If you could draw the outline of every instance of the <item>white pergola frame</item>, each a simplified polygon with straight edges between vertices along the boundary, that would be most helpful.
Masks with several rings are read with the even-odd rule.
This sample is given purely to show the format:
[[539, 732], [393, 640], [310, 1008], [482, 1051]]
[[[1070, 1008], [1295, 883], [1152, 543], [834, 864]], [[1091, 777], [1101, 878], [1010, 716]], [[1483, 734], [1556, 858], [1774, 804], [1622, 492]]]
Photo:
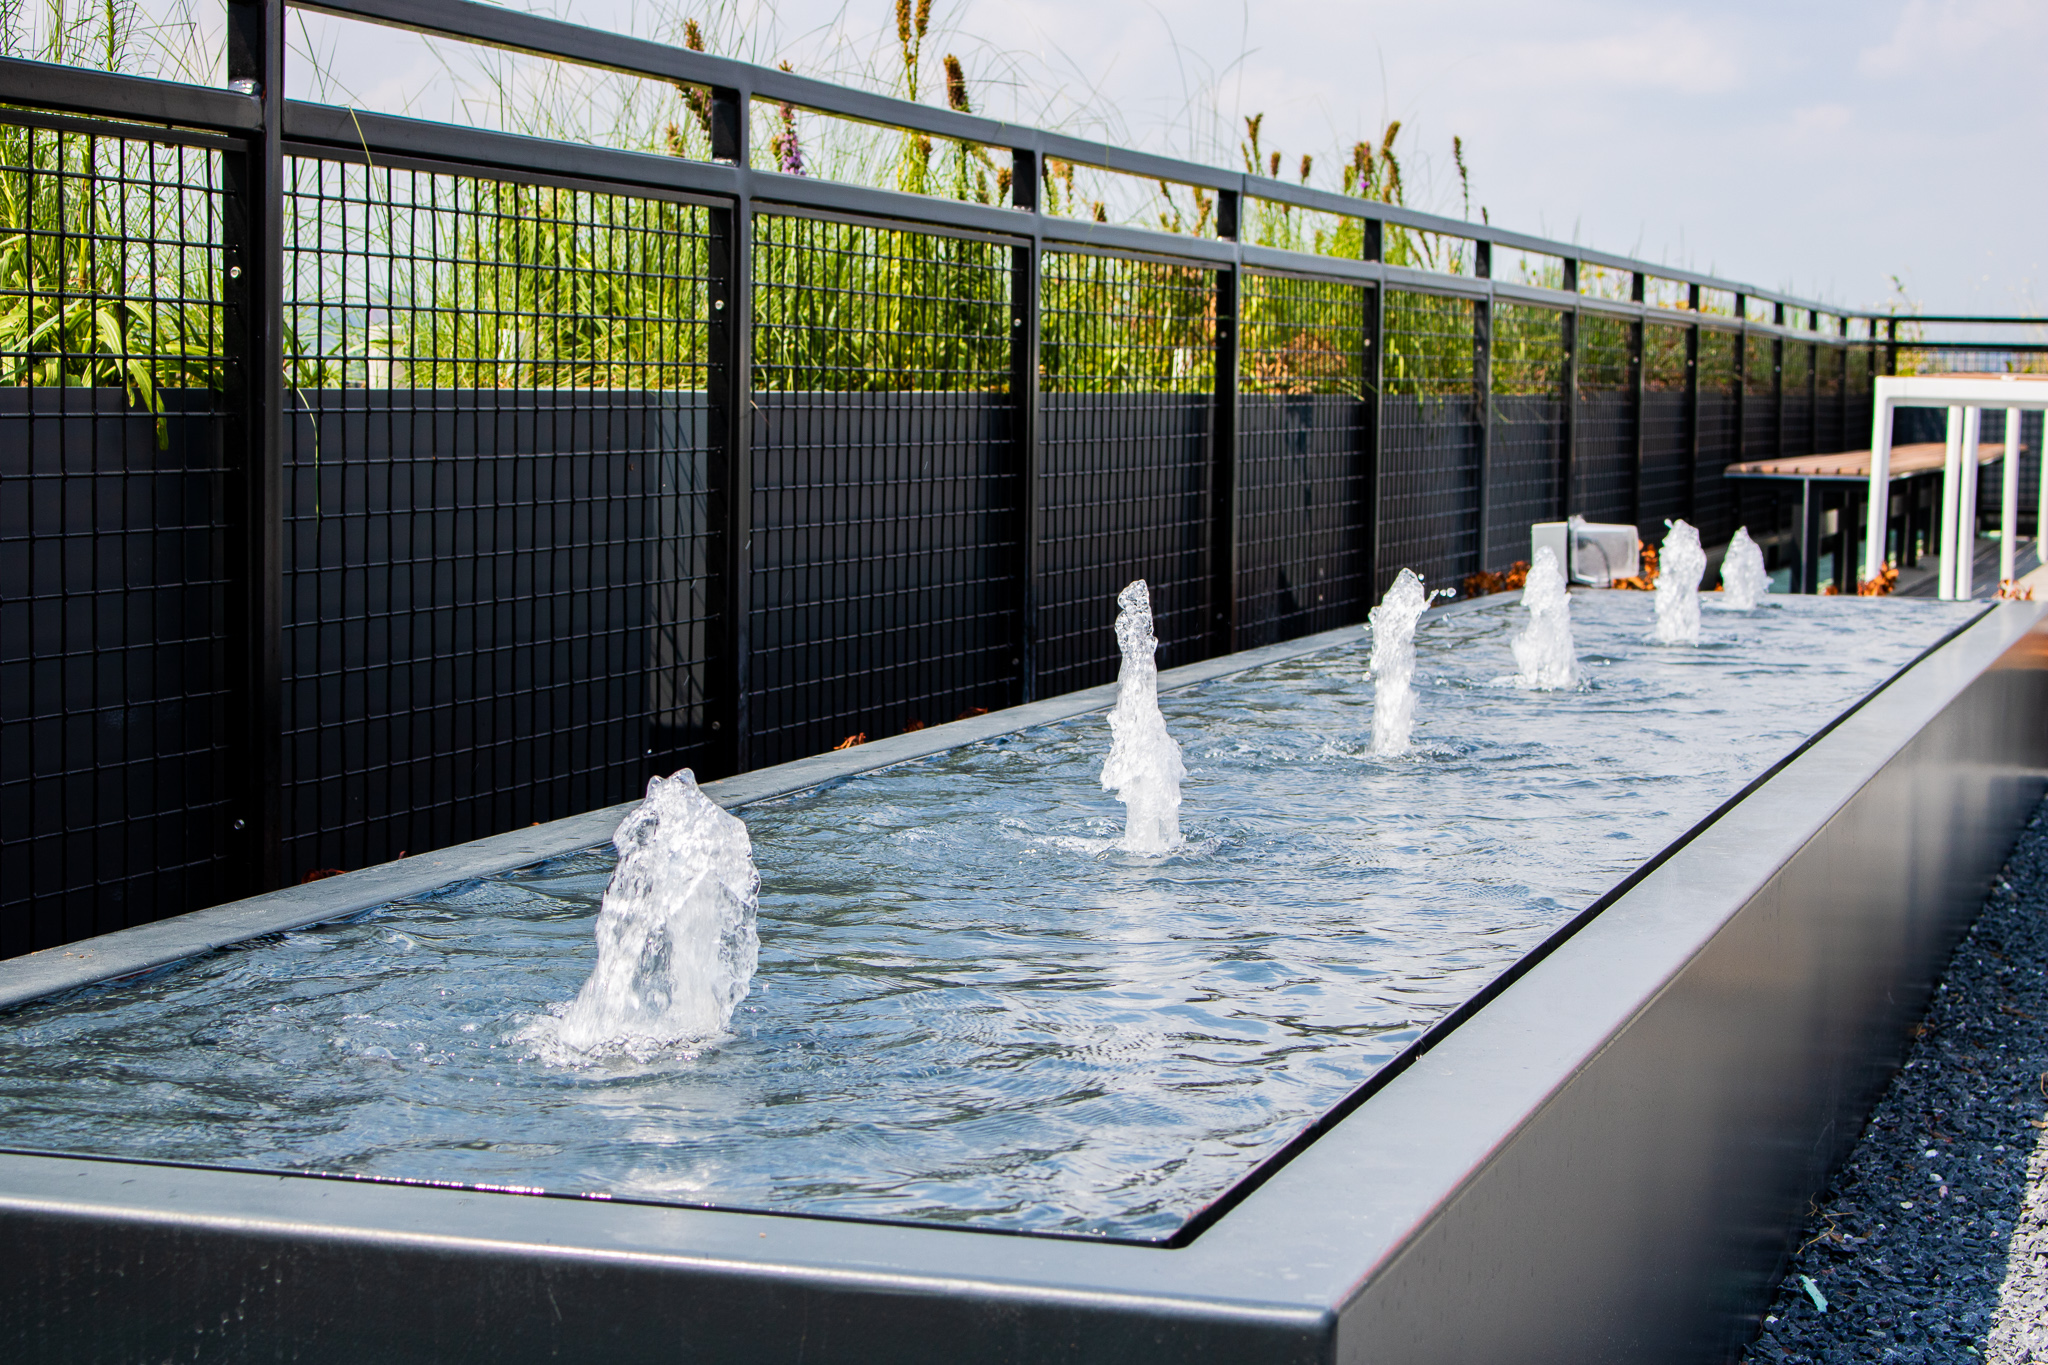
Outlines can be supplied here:
[[[2048, 409], [2048, 375], [1879, 377], [1875, 383], [1864, 579], [1875, 579], [1885, 561], [1893, 409], [1900, 407], [1944, 407], [1949, 410], [1940, 523], [1938, 596], [1945, 599], [1969, 598], [1973, 589], [1979, 431], [1982, 411], [1990, 407], [2007, 412], [2001, 507], [2001, 580], [2014, 577], [2018, 489], [2019, 413]], [[2037, 538], [2048, 532], [2048, 469], [2042, 470]]]

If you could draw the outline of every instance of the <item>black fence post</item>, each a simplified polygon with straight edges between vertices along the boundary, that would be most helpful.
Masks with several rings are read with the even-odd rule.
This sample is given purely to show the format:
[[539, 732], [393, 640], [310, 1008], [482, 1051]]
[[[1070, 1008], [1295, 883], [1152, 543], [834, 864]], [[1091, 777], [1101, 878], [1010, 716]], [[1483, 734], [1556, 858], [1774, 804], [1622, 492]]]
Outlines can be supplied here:
[[1850, 333], [1850, 319], [1844, 316], [1837, 320], [1842, 344], [1836, 348], [1839, 353], [1836, 359], [1838, 371], [1838, 406], [1840, 417], [1838, 428], [1844, 448], [1853, 448], [1857, 434], [1853, 421], [1850, 383], [1853, 348], [1848, 344]]
[[1748, 392], [1748, 345], [1749, 325], [1747, 296], [1737, 292], [1734, 296], [1734, 306], [1738, 327], [1734, 335], [1734, 414], [1733, 449], [1731, 463], [1750, 459], [1753, 453], [1748, 448], [1747, 432]]
[[[1361, 424], [1364, 446], [1361, 468], [1365, 496], [1359, 501], [1365, 510], [1361, 552], [1366, 569], [1365, 595], [1368, 609], [1382, 591], [1381, 536], [1383, 498], [1380, 475], [1381, 468], [1386, 284], [1383, 278], [1368, 287], [1365, 294], [1361, 362], [1361, 397], [1365, 407]], [[1361, 235], [1362, 257], [1369, 263], [1382, 263], [1384, 247], [1384, 221], [1366, 218]]]
[[1824, 347], [1817, 341], [1819, 324], [1818, 311], [1808, 310], [1808, 331], [1814, 334], [1816, 339], [1800, 343], [1808, 347], [1809, 358], [1807, 380], [1807, 426], [1805, 443], [1808, 453], [1814, 453], [1818, 445], [1819, 371]]
[[229, 604], [230, 688], [244, 700], [234, 724], [238, 741], [228, 843], [240, 868], [240, 891], [270, 890], [284, 882], [282, 631], [283, 557], [283, 189], [282, 126], [285, 19], [284, 0], [229, 0], [227, 20], [227, 72], [231, 86], [260, 103], [262, 127], [223, 157], [223, 291], [229, 576], [238, 586]]
[[[1629, 381], [1631, 389], [1631, 438], [1632, 460], [1631, 522], [1639, 526], [1643, 518], [1646, 425], [1645, 421], [1646, 319], [1639, 313], [1630, 327]], [[1633, 272], [1631, 298], [1639, 307], [1646, 304], [1646, 277], [1644, 272]]]
[[[1211, 574], [1212, 652], [1221, 656], [1237, 648], [1239, 612], [1239, 445], [1238, 436], [1240, 259], [1217, 271], [1215, 308], [1211, 499]], [[1222, 190], [1218, 194], [1217, 229], [1220, 239], [1235, 242], [1239, 231], [1240, 197], [1236, 191]]]
[[[1041, 417], [1040, 387], [1042, 243], [1035, 230], [1027, 242], [1012, 249], [1010, 383], [1012, 396], [1016, 467], [1019, 479], [1019, 553], [1016, 571], [1016, 659], [1019, 702], [1037, 699], [1038, 585], [1042, 574], [1043, 524]], [[1036, 215], [1041, 171], [1037, 154], [1027, 149], [1012, 149], [1012, 207]]]
[[[1474, 303], [1474, 393], [1477, 416], [1478, 478], [1476, 549], [1475, 570], [1484, 571], [1489, 550], [1489, 535], [1492, 504], [1492, 435], [1493, 419], [1491, 381], [1492, 295], [1490, 290]], [[1491, 278], [1490, 242], [1475, 242], [1475, 275], [1484, 281]]]
[[1883, 376], [1889, 377], [1897, 375], [1897, 346], [1898, 318], [1887, 318], [1887, 329], [1882, 372]]
[[[707, 387], [707, 431], [711, 520], [720, 537], [711, 599], [716, 627], [714, 683], [710, 690], [711, 751], [721, 772], [738, 773], [750, 767], [749, 747], [751, 511], [752, 208], [744, 190], [729, 205], [709, 209], [709, 299]], [[741, 91], [721, 88], [712, 91], [712, 158], [744, 168], [748, 163], [748, 97]]]
[[1556, 518], [1562, 520], [1570, 515], [1577, 460], [1578, 438], [1580, 309], [1576, 301], [1579, 289], [1580, 261], [1566, 257], [1562, 263], [1562, 288], [1573, 295], [1575, 301], [1562, 316], [1563, 336], [1563, 428], [1560, 445], [1557, 479]]
[[1684, 518], [1697, 525], [1697, 487], [1701, 440], [1699, 368], [1702, 330], [1698, 320], [1701, 301], [1701, 287], [1693, 283], [1688, 288], [1688, 308], [1692, 318], [1686, 332], [1685, 415], [1685, 490], [1682, 502]]
[[[1786, 343], [1782, 334], [1774, 333], [1772, 340], [1772, 399], [1774, 416], [1772, 457], [1781, 457], [1786, 453], [1784, 365]], [[1786, 308], [1780, 301], [1773, 306], [1773, 324], [1781, 328], [1786, 325]]]

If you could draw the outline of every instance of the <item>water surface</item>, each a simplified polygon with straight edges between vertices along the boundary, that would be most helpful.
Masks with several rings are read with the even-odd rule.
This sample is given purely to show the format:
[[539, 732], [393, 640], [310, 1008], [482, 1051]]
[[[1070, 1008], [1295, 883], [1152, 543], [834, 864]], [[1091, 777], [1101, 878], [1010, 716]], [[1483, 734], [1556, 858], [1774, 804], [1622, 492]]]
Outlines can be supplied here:
[[1649, 594], [1585, 593], [1572, 600], [1583, 686], [1565, 694], [1517, 690], [1508, 642], [1524, 613], [1503, 605], [1424, 622], [1417, 635], [1415, 746], [1401, 759], [1372, 758], [1366, 639], [1164, 696], [1162, 706], [1187, 760], [1182, 851], [1161, 859], [1117, 851], [1124, 813], [1097, 781], [1108, 737], [1101, 714], [1004, 737], [744, 809], [762, 876], [761, 969], [724, 1042], [645, 1061], [559, 1066], [517, 1037], [527, 1021], [572, 997], [594, 961], [591, 927], [610, 859], [591, 852], [391, 905], [355, 922], [272, 937], [131, 983], [87, 990], [0, 1017], [0, 1146], [1134, 1238], [1168, 1237], [1523, 952], [1980, 609], [1969, 603], [1782, 598], [1749, 614], [1707, 610], [1701, 647], [1652, 645]]

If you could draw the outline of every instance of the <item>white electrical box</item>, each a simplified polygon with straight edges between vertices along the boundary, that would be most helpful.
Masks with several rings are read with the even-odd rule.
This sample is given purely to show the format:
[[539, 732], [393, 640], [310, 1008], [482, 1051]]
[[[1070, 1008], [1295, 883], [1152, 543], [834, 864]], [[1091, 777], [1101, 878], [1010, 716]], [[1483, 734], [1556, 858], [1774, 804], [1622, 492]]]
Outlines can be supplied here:
[[1540, 549], [1550, 547], [1571, 583], [1606, 586], [1616, 579], [1635, 578], [1640, 572], [1639, 541], [1632, 525], [1591, 523], [1576, 515], [1566, 522], [1537, 523], [1531, 526], [1531, 564]]

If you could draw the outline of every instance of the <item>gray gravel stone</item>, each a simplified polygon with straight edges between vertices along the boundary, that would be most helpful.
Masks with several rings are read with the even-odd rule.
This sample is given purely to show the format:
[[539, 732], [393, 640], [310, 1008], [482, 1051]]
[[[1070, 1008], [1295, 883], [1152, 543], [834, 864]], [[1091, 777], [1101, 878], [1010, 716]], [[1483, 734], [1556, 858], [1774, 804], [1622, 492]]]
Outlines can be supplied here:
[[[2048, 1365], [2048, 1046], [2048, 803], [2023, 833], [1974, 930], [1958, 948], [1906, 1060], [1848, 1160], [1815, 1205], [1783, 1284], [1744, 1360], [1759, 1365], [1996, 1361], [2003, 1365]], [[1828, 1306], [1823, 1312], [1806, 1286], [1808, 1280]]]

